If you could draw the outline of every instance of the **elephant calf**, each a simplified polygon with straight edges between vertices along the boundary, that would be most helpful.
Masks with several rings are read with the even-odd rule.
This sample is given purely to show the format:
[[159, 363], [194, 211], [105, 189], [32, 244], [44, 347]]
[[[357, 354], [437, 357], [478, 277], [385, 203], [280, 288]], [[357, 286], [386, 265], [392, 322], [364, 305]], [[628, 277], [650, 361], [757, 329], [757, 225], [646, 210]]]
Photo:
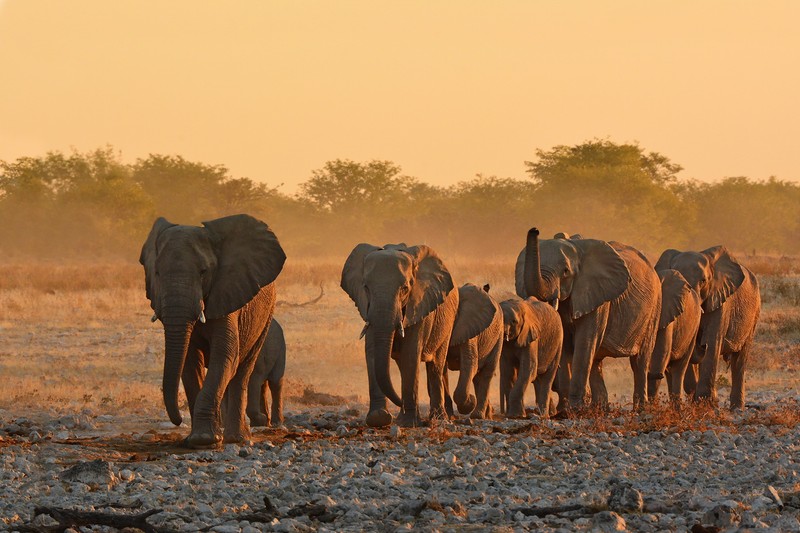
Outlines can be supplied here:
[[557, 311], [550, 305], [539, 301], [532, 297], [524, 300], [510, 299], [499, 303], [503, 314], [505, 338], [500, 359], [500, 408], [510, 417], [523, 417], [525, 413], [524, 408], [524, 396], [529, 383], [533, 382], [536, 395], [536, 402], [543, 417], [549, 416], [549, 398], [559, 365], [563, 335], [561, 320]]
[[[251, 426], [260, 426], [279, 425], [283, 423], [283, 414], [282, 391], [286, 360], [286, 345], [283, 329], [277, 320], [273, 318], [263, 347], [256, 362], [253, 372], [248, 383], [247, 413]], [[268, 410], [267, 394], [268, 390], [271, 394], [271, 409]]]
[[670, 397], [674, 402], [679, 400], [683, 381], [694, 350], [702, 315], [702, 301], [699, 295], [677, 270], [668, 269], [658, 272], [662, 285], [662, 306], [658, 331], [648, 376], [648, 397], [651, 401], [655, 399], [661, 380], [668, 376], [667, 384]]
[[500, 308], [493, 298], [481, 288], [473, 284], [466, 284], [459, 288], [459, 304], [447, 356], [447, 369], [459, 371], [458, 384], [454, 392], [454, 400], [460, 413], [469, 414], [471, 418], [491, 418], [491, 407], [488, 400], [490, 383], [497, 369], [502, 346], [503, 330], [503, 320]]

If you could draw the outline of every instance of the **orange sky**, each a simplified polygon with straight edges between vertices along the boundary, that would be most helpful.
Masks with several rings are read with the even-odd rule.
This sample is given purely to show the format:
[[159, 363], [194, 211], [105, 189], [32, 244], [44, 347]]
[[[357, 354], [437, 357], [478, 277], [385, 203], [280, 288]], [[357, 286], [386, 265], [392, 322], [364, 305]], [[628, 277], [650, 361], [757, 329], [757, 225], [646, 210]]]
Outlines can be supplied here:
[[800, 1], [419, 1], [215, 2], [72, 0], [68, 1], [0, 0], [0, 160], [42, 154], [48, 150], [91, 149], [111, 143], [128, 162], [151, 153], [180, 154], [192, 160], [228, 165], [233, 174], [268, 182], [290, 192], [330, 158], [389, 159], [401, 165], [407, 174], [444, 186], [480, 173], [521, 178], [534, 150], [600, 137], [619, 142], [638, 140], [644, 148], [661, 152], [686, 168], [681, 176], [708, 180], [737, 175], [800, 180]]

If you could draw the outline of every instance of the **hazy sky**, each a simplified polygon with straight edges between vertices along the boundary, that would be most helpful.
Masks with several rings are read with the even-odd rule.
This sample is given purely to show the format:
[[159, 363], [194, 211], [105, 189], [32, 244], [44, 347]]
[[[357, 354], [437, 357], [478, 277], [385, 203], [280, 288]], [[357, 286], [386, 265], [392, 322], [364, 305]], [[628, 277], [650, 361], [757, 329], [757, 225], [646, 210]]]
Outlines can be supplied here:
[[475, 173], [521, 178], [535, 150], [599, 137], [618, 142], [638, 140], [645, 149], [658, 151], [686, 167], [681, 176], [707, 180], [739, 175], [800, 180], [800, 1], [424, 1], [210, 2], [74, 0], [68, 1], [0, 0], [0, 159], [43, 154], [48, 150], [88, 150], [111, 143], [128, 162], [151, 153], [179, 154], [189, 159], [228, 165], [234, 175], [285, 185], [281, 190], [291, 192], [329, 159], [392, 159], [409, 174], [428, 182], [445, 185], [473, 177]]

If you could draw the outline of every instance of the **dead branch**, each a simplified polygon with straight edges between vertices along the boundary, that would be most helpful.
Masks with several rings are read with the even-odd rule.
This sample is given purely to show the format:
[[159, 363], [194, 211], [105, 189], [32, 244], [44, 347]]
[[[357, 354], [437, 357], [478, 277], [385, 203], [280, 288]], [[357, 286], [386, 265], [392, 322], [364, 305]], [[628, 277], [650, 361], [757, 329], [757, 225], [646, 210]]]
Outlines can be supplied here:
[[321, 300], [324, 294], [324, 284], [320, 282], [319, 286], [320, 290], [320, 294], [315, 298], [305, 302], [300, 303], [288, 302], [280, 300], [276, 302], [276, 307], [287, 307], [296, 308], [303, 307], [315, 304]]
[[526, 516], [534, 516], [542, 518], [548, 515], [558, 515], [562, 513], [577, 511], [582, 511], [589, 514], [593, 514], [600, 511], [595, 508], [596, 507], [579, 504], [572, 504], [568, 505], [547, 507], [521, 507], [512, 509], [512, 513], [520, 512]]
[[147, 533], [172, 533], [176, 531], [166, 528], [159, 528], [148, 523], [146, 518], [164, 511], [160, 509], [155, 509], [136, 514], [126, 514], [85, 511], [61, 508], [38, 506], [34, 510], [34, 516], [49, 515], [59, 523], [49, 526], [40, 526], [28, 524], [15, 527], [21, 531], [39, 533], [62, 533], [69, 528], [97, 525], [113, 527], [118, 529], [129, 528], [136, 528]]

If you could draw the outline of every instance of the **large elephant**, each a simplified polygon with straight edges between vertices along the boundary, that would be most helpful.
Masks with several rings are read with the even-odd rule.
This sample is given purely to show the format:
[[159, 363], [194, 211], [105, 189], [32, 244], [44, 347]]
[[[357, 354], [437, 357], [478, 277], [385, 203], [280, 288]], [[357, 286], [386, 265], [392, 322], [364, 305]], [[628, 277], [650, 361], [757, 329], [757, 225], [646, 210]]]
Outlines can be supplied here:
[[648, 375], [648, 395], [651, 400], [655, 399], [661, 380], [667, 377], [668, 392], [674, 403], [679, 400], [683, 381], [695, 347], [695, 342], [700, 324], [702, 313], [700, 297], [677, 270], [668, 269], [657, 271], [662, 285], [662, 304], [657, 337]]
[[703, 310], [697, 342], [700, 352], [704, 354], [700, 363], [700, 372], [695, 398], [717, 400], [716, 379], [720, 358], [729, 360], [732, 373], [730, 403], [731, 409], [743, 408], [745, 395], [744, 376], [748, 357], [760, 312], [761, 304], [758, 281], [753, 273], [741, 264], [722, 246], [716, 246], [700, 252], [681, 252], [672, 248], [663, 252], [656, 265], [659, 270], [670, 268], [679, 271], [693, 289], [700, 295]]
[[[171, 421], [178, 426], [182, 420], [178, 404], [179, 379], [183, 381], [192, 419], [191, 433], [184, 443], [191, 447], [217, 446], [220, 442], [239, 442], [249, 437], [249, 430], [245, 416], [248, 381], [267, 334], [275, 305], [275, 280], [281, 271], [286, 257], [275, 235], [266, 224], [248, 215], [241, 214], [204, 222], [202, 227], [172, 224], [162, 217], [156, 220], [142, 248], [140, 260], [145, 272], [146, 294], [155, 313], [152, 320], [160, 319], [164, 326], [165, 342], [165, 359], [163, 377], [163, 398]], [[228, 394], [227, 411], [221, 416], [221, 401]], [[224, 434], [220, 435], [224, 417]]]
[[453, 397], [459, 412], [476, 419], [491, 418], [491, 407], [489, 403], [489, 390], [491, 381], [497, 370], [502, 346], [503, 332], [503, 316], [499, 306], [491, 296], [480, 287], [473, 284], [466, 284], [458, 289], [459, 295], [458, 310], [454, 325], [447, 357], [447, 369], [459, 371], [459, 379]]
[[[661, 304], [661, 292], [659, 280], [651, 264], [638, 250], [624, 244], [593, 239], [569, 238], [565, 235], [539, 241], [539, 231], [533, 227], [528, 233], [525, 247], [520, 254], [516, 267], [516, 289], [521, 298], [532, 296], [556, 307], [561, 317], [564, 334], [565, 362], [571, 361], [572, 374], [568, 384], [570, 406], [577, 407], [584, 406], [591, 370], [605, 356], [630, 358], [634, 376], [634, 407], [641, 408], [647, 399], [646, 376], [655, 341]], [[567, 388], [567, 384], [559, 383], [560, 390]]]
[[510, 417], [525, 417], [524, 398], [529, 383], [533, 382], [536, 396], [536, 402], [542, 417], [549, 417], [549, 405], [550, 391], [553, 386], [561, 357], [563, 333], [560, 317], [553, 307], [534, 298], [528, 298], [524, 300], [514, 299], [506, 300], [500, 303], [504, 324], [504, 339], [500, 363], [500, 409]]
[[[446, 418], [445, 403], [445, 369], [447, 351], [458, 307], [458, 293], [449, 272], [437, 254], [429, 246], [386, 245], [382, 247], [361, 243], [355, 247], [345, 262], [342, 273], [341, 286], [354, 302], [365, 324], [361, 336], [366, 336], [365, 351], [369, 381], [370, 406], [366, 421], [369, 426], [379, 427], [391, 424], [393, 418], [387, 409], [386, 397], [402, 408], [396, 422], [403, 426], [418, 426], [421, 422], [418, 406], [418, 371], [420, 360], [426, 363], [431, 418]], [[402, 398], [396, 393], [391, 381], [389, 363], [390, 357], [396, 359], [400, 369], [402, 384]]]
[[[286, 344], [283, 330], [277, 319], [273, 318], [266, 339], [256, 362], [248, 384], [248, 392], [247, 413], [251, 426], [260, 426], [279, 425], [283, 423], [283, 412], [282, 391], [286, 362]], [[271, 402], [266, 401], [268, 391], [271, 396]], [[269, 410], [267, 403], [271, 404]]]

